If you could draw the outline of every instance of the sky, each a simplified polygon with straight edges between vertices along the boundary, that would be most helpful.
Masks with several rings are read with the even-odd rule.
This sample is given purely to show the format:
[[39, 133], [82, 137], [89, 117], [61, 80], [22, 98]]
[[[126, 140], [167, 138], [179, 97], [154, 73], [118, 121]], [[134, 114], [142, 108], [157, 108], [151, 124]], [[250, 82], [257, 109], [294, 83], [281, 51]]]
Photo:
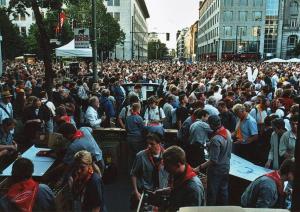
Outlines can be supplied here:
[[170, 32], [170, 41], [166, 42], [166, 35], [160, 35], [161, 42], [166, 43], [169, 49], [172, 48], [176, 48], [176, 32], [181, 29], [186, 27], [190, 27], [198, 18], [198, 10], [199, 0], [145, 0], [150, 16], [147, 20], [148, 24], [148, 32], [156, 32], [163, 33]]

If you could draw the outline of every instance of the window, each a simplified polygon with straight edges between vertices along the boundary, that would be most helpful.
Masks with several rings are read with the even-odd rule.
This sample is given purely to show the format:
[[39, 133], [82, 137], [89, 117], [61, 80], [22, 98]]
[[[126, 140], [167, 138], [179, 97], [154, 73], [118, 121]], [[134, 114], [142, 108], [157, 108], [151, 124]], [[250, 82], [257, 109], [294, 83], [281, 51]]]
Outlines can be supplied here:
[[224, 41], [223, 44], [223, 51], [226, 52], [233, 52], [234, 42], [232, 41]]
[[20, 14], [20, 19], [21, 21], [25, 21], [26, 19], [25, 14]]
[[296, 18], [292, 18], [291, 20], [290, 18], [290, 27], [297, 27], [297, 19]]
[[290, 15], [298, 15], [299, 8], [299, 4], [295, 1], [292, 1], [290, 4]]
[[240, 36], [246, 36], [247, 31], [247, 27], [245, 26], [240, 26], [242, 27], [238, 27], [238, 36], [242, 37]]
[[231, 0], [224, 0], [224, 3], [225, 7], [229, 7], [232, 6], [233, 1]]
[[232, 21], [233, 17], [233, 12], [231, 11], [225, 11], [224, 14], [224, 19], [222, 20], [227, 21]]
[[254, 0], [254, 6], [262, 6], [263, 0]]
[[247, 6], [248, 4], [248, 0], [240, 0], [240, 6]]
[[109, 14], [113, 17], [114, 17], [113, 12], [108, 12], [108, 14]]
[[0, 5], [6, 5], [6, 0], [0, 0]]
[[120, 0], [114, 0], [114, 6], [120, 6]]
[[19, 21], [20, 19], [20, 15], [18, 14], [16, 15], [15, 15], [14, 19], [15, 21]]
[[258, 37], [256, 38], [260, 37], [260, 29], [261, 31], [260, 27], [255, 26], [257, 27], [252, 27], [252, 36], [254, 37]]
[[256, 12], [253, 12], [254, 21], [261, 21], [262, 19], [262, 12], [258, 11], [254, 11]]
[[226, 26], [228, 27], [224, 27], [224, 32], [225, 36], [232, 36], [232, 27], [230, 26]]
[[114, 17], [116, 21], [120, 21], [120, 14], [121, 13], [117, 12], [115, 14], [114, 12]]
[[107, 6], [113, 6], [113, 0], [107, 0]]
[[239, 14], [239, 21], [247, 21], [247, 12], [245, 11], [240, 11]]
[[297, 42], [298, 42], [298, 38], [297, 35], [292, 35], [288, 37], [288, 46], [296, 46]]
[[26, 35], [26, 27], [22, 27], [21, 26], [20, 31], [21, 36], [25, 37]]
[[33, 11], [32, 14], [32, 21], [35, 21], [35, 16]]

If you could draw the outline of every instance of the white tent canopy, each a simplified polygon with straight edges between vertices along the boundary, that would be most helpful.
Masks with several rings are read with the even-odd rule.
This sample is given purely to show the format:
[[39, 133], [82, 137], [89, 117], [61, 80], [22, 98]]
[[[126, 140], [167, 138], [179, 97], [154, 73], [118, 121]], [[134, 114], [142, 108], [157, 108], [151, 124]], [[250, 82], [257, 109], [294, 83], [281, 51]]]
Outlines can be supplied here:
[[288, 61], [278, 58], [272, 58], [274, 59], [267, 60], [264, 62], [271, 63], [284, 63]]
[[294, 63], [300, 63], [300, 59], [298, 58], [293, 58], [288, 60], [287, 61], [287, 62]]
[[73, 40], [69, 42], [69, 43], [65, 45], [55, 49], [56, 55], [56, 56], [63, 57], [92, 57], [92, 49], [90, 48], [75, 48], [75, 44], [74, 39]]

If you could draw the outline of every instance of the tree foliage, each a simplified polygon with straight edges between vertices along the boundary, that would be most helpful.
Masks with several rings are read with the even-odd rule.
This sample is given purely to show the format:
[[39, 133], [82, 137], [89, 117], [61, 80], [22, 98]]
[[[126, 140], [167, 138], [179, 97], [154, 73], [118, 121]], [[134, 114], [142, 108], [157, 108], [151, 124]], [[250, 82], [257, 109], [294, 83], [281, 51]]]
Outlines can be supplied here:
[[[62, 27], [61, 32], [57, 34], [55, 31], [58, 21], [58, 19], [59, 11], [49, 11], [46, 15], [44, 22], [46, 29], [47, 33], [49, 36], [49, 38], [58, 39], [61, 43], [63, 45], [69, 42], [73, 37], [73, 32], [70, 24], [68, 19], [67, 18]], [[30, 27], [28, 36], [25, 40], [28, 53], [33, 53], [42, 56], [43, 52], [40, 47], [38, 42], [41, 38], [38, 28], [36, 24], [34, 24]], [[55, 45], [51, 45], [52, 50], [58, 46]]]
[[9, 19], [9, 17], [7, 14], [5, 9], [0, 7], [0, 31], [2, 35], [3, 39], [2, 43], [3, 57], [5, 59], [12, 59], [23, 54], [24, 52], [24, 44], [22, 36], [20, 36], [18, 28], [14, 25], [12, 23]]
[[[112, 51], [116, 44], [120, 44], [124, 41], [125, 37], [124, 33], [121, 29], [119, 23], [113, 18], [111, 14], [108, 13], [106, 8], [104, 4], [103, 5], [103, 0], [96, 0], [97, 20], [96, 18], [97, 40], [97, 45], [98, 51]], [[91, 25], [92, 21], [91, 10], [91, 5], [90, 1], [80, 1], [79, 3], [73, 4], [68, 5], [67, 13], [70, 19], [74, 20], [76, 27], [81, 27], [90, 28], [90, 32], [92, 32]]]
[[161, 43], [161, 41], [159, 40], [157, 41], [152, 41], [148, 43], [148, 59], [150, 60], [157, 59], [161, 60], [165, 58], [168, 54], [168, 48], [167, 48], [165, 43]]

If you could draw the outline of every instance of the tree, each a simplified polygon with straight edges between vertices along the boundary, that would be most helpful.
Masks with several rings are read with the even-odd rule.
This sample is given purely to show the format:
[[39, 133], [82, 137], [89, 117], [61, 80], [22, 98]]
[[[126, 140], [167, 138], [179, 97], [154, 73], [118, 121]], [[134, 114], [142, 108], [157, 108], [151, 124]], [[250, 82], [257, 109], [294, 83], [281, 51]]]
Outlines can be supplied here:
[[0, 7], [0, 30], [3, 37], [2, 47], [3, 49], [3, 58], [6, 59], [12, 59], [23, 54], [24, 52], [24, 43], [22, 38], [17, 27], [11, 23], [5, 9]]
[[[58, 34], [55, 31], [56, 27], [58, 23], [58, 19], [59, 11], [51, 11], [46, 14], [46, 19], [45, 17], [44, 23], [46, 27], [47, 34], [49, 35], [49, 38], [54, 38], [58, 39], [61, 43], [63, 45], [69, 42], [73, 37], [73, 33], [70, 25], [67, 19], [64, 23], [61, 30]], [[30, 27], [28, 36], [25, 40], [26, 46], [28, 53], [33, 53], [37, 55], [42, 57], [43, 53], [38, 43], [38, 40], [40, 40], [40, 34], [38, 28], [36, 24], [34, 24]], [[58, 46], [55, 45], [51, 45], [51, 50], [52, 50]]]
[[45, 86], [50, 99], [52, 98], [52, 92], [54, 73], [53, 73], [51, 53], [51, 47], [46, 27], [44, 23], [45, 21], [41, 13], [40, 8], [47, 7], [49, 11], [51, 10], [55, 11], [60, 9], [62, 5], [62, 0], [54, 0], [56, 1], [48, 0], [41, 1], [35, 0], [10, 0], [8, 10], [8, 12], [14, 15], [18, 14], [22, 14], [26, 15], [26, 8], [31, 8], [34, 14], [38, 31], [40, 35], [39, 40], [40, 47], [43, 53], [42, 57], [43, 59], [45, 71]]
[[[98, 52], [105, 52], [108, 57], [108, 52], [114, 50], [115, 46], [124, 42], [125, 38], [125, 34], [121, 29], [119, 23], [108, 13], [106, 8], [104, 4], [103, 5], [103, 0], [96, 0], [97, 18], [96, 24], [97, 32], [97, 46]], [[76, 27], [82, 27], [91, 28], [91, 5], [89, 1], [79, 1], [78, 4], [69, 5], [67, 11], [71, 19], [74, 19]]]
[[159, 40], [157, 41], [150, 41], [148, 44], [148, 58], [149, 60], [158, 59], [160, 60], [165, 59], [168, 54], [168, 48], [167, 48], [165, 43], [161, 43], [161, 41]]

